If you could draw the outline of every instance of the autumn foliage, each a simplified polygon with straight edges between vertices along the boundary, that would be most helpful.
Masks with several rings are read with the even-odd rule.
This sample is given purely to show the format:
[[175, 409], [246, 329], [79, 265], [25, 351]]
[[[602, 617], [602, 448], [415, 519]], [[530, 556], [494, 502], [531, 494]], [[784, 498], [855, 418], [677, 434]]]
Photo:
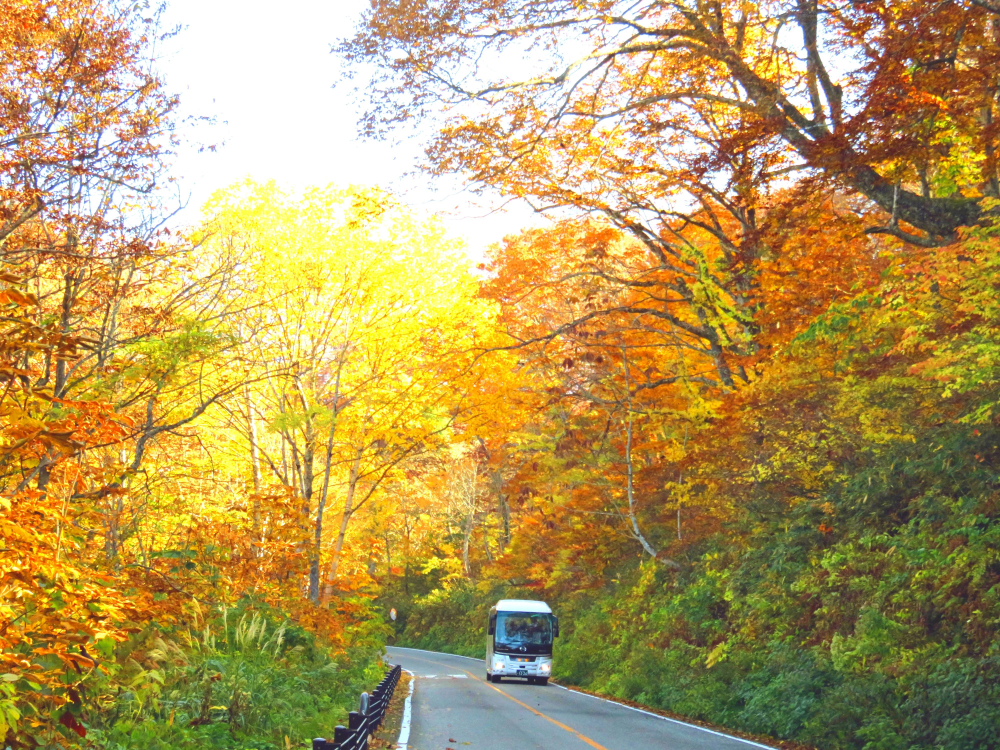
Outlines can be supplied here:
[[438, 126], [427, 150], [429, 174], [458, 173], [476, 188], [532, 204], [552, 220], [506, 238], [475, 266], [441, 224], [377, 188], [333, 185], [298, 190], [248, 179], [215, 193], [192, 228], [170, 227], [167, 191], [177, 102], [155, 72], [160, 12], [122, 0], [28, 0], [0, 3], [0, 726], [9, 747], [285, 748], [328, 732], [375, 674], [383, 639], [479, 654], [487, 608], [501, 595], [549, 599], [564, 623], [556, 658], [557, 678], [730, 728], [834, 749], [994, 748], [1000, 718], [998, 461], [1000, 369], [997, 127], [1000, 9], [993, 0], [926, 2], [725, 1], [375, 0], [339, 53], [358, 67], [371, 106], [363, 126], [374, 136], [416, 118]]
[[[250, 712], [244, 687], [213, 681], [190, 665], [218, 647], [218, 660], [234, 659], [236, 636], [264, 639], [283, 623], [319, 641], [313, 657], [289, 656], [279, 642], [269, 653], [306, 669], [338, 657], [342, 676], [315, 683], [330, 694], [321, 705], [326, 723], [338, 721], [342, 701], [371, 665], [378, 630], [359, 630], [368, 606], [348, 580], [343, 601], [320, 611], [301, 597], [300, 584], [308, 568], [302, 505], [295, 492], [277, 482], [258, 487], [246, 484], [244, 466], [206, 454], [195, 423], [245, 389], [249, 376], [231, 368], [236, 356], [229, 282], [233, 271], [221, 258], [213, 265], [199, 260], [195, 243], [162, 228], [167, 196], [160, 188], [173, 144], [175, 100], [156, 76], [153, 54], [163, 35], [157, 10], [141, 4], [68, 0], [64, 2], [6, 2], [0, 8], [0, 69], [2, 140], [0, 147], [0, 503], [0, 733], [8, 747], [49, 747], [108, 741], [130, 716], [141, 726], [153, 710], [185, 728], [221, 723], [209, 706], [227, 704], [227, 733], [266, 725], [243, 726]], [[165, 709], [160, 696], [205, 692], [198, 679], [213, 685], [200, 709]], [[300, 724], [270, 730], [278, 738], [310, 731], [307, 712]], [[253, 534], [252, 510], [267, 521], [266, 533]], [[192, 628], [205, 629], [203, 642], [191, 639]]]
[[[373, 2], [356, 34], [340, 46], [347, 59], [376, 65], [366, 126], [374, 135], [416, 118], [438, 126], [425, 166], [432, 173], [457, 173], [484, 190], [528, 201], [554, 218], [550, 225], [507, 238], [483, 264], [482, 296], [494, 304], [502, 340], [486, 351], [510, 393], [501, 418], [472, 426], [479, 489], [452, 481], [448, 503], [434, 511], [416, 488], [402, 539], [409, 556], [386, 594], [404, 603], [398, 637], [411, 644], [481, 653], [485, 611], [501, 595], [546, 598], [572, 626], [556, 652], [557, 676], [581, 685], [730, 727], [830, 748], [994, 747], [998, 676], [995, 319], [998, 181], [996, 60], [1000, 7], [986, 0], [941, 3], [713, 2], [387, 2]], [[441, 563], [463, 550], [463, 565]]]

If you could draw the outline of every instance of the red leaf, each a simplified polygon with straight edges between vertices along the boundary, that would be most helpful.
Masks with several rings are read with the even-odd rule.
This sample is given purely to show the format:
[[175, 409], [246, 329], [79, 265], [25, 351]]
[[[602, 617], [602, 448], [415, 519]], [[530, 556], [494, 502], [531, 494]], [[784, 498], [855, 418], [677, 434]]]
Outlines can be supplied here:
[[76, 718], [69, 712], [64, 712], [60, 717], [59, 722], [76, 733], [82, 738], [86, 736], [86, 728], [76, 720]]

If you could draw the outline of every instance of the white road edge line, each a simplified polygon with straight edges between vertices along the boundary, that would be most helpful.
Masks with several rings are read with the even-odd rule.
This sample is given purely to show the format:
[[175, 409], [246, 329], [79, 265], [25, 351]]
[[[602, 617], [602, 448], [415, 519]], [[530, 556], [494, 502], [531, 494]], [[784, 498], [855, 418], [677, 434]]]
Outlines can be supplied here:
[[436, 652], [428, 650], [408, 647], [394, 646], [389, 646], [389, 648], [421, 652], [430, 654], [452, 656], [458, 658], [462, 658], [469, 659], [483, 663], [486, 663], [483, 658], [472, 657], [444, 652]]
[[[669, 722], [696, 729], [718, 736], [738, 741], [754, 747], [762, 748], [766, 750], [777, 750], [772, 746], [766, 745], [685, 722], [611, 700], [606, 698], [602, 698], [578, 691], [552, 682], [555, 687], [583, 696], [588, 697], [641, 713]], [[482, 662], [485, 660], [454, 654], [449, 654], [445, 652], [435, 652], [427, 650], [396, 646], [390, 648], [422, 652], [430, 654], [453, 656]], [[396, 750], [405, 750], [405, 746], [401, 746]]]
[[647, 715], [658, 719], [703, 731], [718, 736], [738, 741], [749, 745], [767, 750], [776, 750], [776, 748], [739, 737], [685, 722], [611, 700], [575, 690], [555, 683], [552, 684], [556, 687], [575, 694], [605, 702]]
[[401, 723], [400, 732], [397, 742], [397, 750], [407, 750], [410, 731], [411, 715], [411, 701], [414, 689], [415, 681], [415, 677], [413, 673], [408, 670], [402, 670], [411, 676], [409, 687], [409, 691], [404, 703], [404, 709]]

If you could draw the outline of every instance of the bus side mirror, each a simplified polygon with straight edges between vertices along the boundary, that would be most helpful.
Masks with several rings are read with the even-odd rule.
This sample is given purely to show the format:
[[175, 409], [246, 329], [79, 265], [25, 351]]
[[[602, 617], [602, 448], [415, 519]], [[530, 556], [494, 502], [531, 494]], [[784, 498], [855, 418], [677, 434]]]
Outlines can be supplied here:
[[488, 624], [488, 635], [494, 635], [496, 627], [496, 614], [490, 616]]
[[553, 615], [553, 637], [559, 637], [559, 625], [558, 618]]

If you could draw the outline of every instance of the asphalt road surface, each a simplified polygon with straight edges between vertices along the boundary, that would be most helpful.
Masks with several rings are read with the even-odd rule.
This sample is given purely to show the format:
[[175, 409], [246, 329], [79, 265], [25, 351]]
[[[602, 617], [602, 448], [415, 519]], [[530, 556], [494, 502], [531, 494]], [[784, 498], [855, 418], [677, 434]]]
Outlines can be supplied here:
[[704, 730], [562, 688], [551, 683], [546, 686], [530, 685], [525, 680], [505, 679], [499, 684], [486, 683], [484, 661], [404, 648], [388, 647], [389, 660], [415, 675], [409, 738], [406, 747], [410, 750], [447, 750], [515, 748], [519, 750], [659, 750], [747, 750], [766, 746]]

